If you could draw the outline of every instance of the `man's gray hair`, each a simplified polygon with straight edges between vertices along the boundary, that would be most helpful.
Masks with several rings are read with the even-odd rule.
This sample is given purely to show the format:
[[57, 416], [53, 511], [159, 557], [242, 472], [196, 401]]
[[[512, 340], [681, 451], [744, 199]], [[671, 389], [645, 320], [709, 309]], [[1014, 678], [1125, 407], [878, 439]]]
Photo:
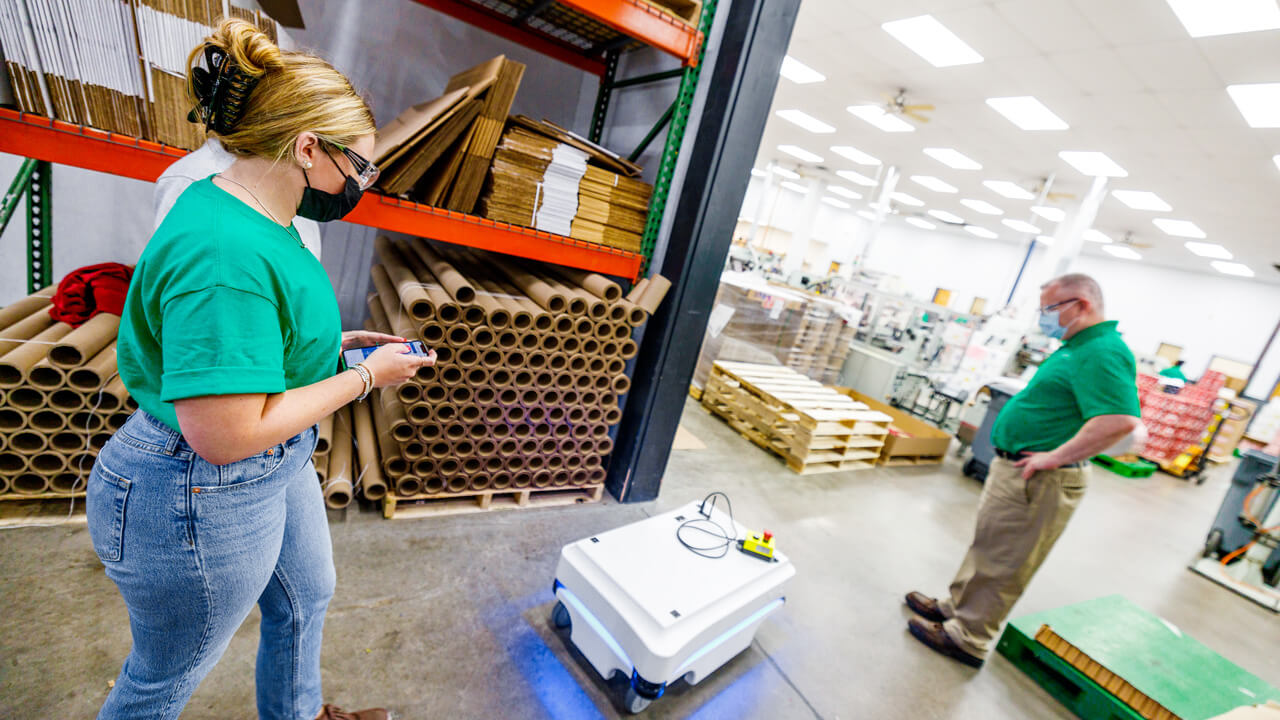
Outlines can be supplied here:
[[1104, 303], [1103, 296], [1100, 286], [1091, 276], [1080, 273], [1071, 273], [1055, 278], [1042, 286], [1042, 290], [1054, 286], [1058, 287], [1087, 299], [1100, 313], [1104, 311]]

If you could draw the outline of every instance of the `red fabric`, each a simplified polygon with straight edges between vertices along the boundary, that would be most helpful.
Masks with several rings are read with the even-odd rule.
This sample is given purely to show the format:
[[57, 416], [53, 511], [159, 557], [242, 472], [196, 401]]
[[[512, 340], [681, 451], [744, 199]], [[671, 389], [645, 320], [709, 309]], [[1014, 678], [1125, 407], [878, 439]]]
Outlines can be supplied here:
[[70, 273], [59, 283], [50, 312], [52, 318], [76, 327], [86, 322], [100, 311], [118, 315], [122, 312], [133, 268], [119, 263], [103, 263], [80, 268]]

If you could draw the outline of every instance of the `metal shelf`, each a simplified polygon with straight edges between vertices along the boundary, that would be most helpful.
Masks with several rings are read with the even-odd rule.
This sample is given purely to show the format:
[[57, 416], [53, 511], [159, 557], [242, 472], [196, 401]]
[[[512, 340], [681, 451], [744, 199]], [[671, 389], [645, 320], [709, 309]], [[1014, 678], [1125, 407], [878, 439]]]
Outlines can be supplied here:
[[581, 69], [601, 75], [606, 73], [605, 53], [638, 44], [651, 46], [678, 58], [684, 66], [697, 66], [704, 35], [702, 31], [642, 0], [464, 0], [415, 0], [419, 3]]
[[[639, 254], [406, 201], [369, 192], [345, 221], [427, 238], [632, 279], [638, 275], [643, 259]], [[187, 153], [182, 149], [16, 111], [0, 108], [0, 151], [149, 182], [155, 181], [170, 164]]]

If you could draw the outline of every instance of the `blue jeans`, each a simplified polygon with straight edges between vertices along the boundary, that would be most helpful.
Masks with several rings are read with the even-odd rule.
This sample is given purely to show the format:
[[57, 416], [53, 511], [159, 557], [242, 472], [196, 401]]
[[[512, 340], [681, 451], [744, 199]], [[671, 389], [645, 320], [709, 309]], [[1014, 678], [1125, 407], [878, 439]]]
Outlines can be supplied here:
[[316, 442], [315, 427], [252, 457], [223, 466], [212, 465], [195, 454], [182, 436], [139, 409], [102, 449], [87, 484], [88, 526], [94, 548], [127, 605], [133, 646], [99, 715], [99, 719], [176, 719], [195, 690], [224, 652], [234, 633], [257, 602], [262, 615], [256, 673], [257, 707], [261, 719], [313, 720], [322, 707], [320, 663], [323, 619], [335, 585], [331, 541], [319, 483], [310, 458]]

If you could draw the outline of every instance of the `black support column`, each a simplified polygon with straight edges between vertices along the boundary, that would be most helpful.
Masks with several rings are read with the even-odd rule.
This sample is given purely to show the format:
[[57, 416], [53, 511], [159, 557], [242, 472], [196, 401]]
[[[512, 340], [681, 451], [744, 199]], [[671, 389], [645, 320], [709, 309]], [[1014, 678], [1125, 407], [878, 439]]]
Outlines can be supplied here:
[[688, 159], [688, 169], [675, 202], [669, 202], [666, 212], [674, 217], [665, 253], [655, 270], [670, 279], [673, 285], [658, 313], [648, 322], [612, 458], [606, 487], [623, 502], [644, 502], [657, 497], [725, 260], [778, 81], [780, 70], [801, 0], [733, 0], [719, 10], [728, 14], [712, 67], [703, 69], [700, 82], [710, 86]]

